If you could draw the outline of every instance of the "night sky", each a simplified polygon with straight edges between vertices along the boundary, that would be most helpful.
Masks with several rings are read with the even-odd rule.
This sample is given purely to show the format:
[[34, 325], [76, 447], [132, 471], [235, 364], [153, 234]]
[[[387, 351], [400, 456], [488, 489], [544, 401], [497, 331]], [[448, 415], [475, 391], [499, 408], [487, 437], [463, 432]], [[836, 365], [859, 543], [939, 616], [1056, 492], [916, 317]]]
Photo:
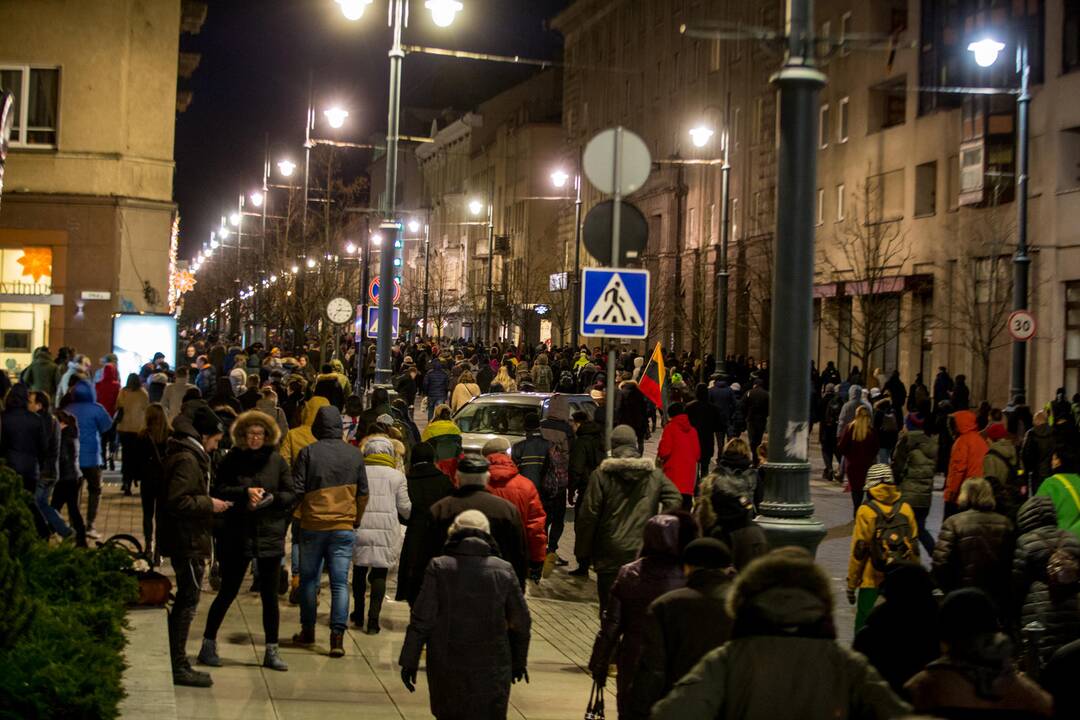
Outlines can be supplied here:
[[[322, 122], [321, 109], [335, 102], [351, 111], [346, 126], [334, 134], [319, 131], [316, 136], [361, 142], [386, 131], [390, 30], [386, 23], [389, 0], [375, 0], [359, 22], [346, 21], [334, 0], [219, 0], [212, 2], [200, 35], [182, 37], [182, 50], [201, 53], [201, 63], [193, 78], [183, 84], [195, 93], [191, 106], [177, 118], [175, 195], [181, 215], [181, 257], [190, 259], [235, 204], [238, 193], [260, 187], [266, 132], [270, 137], [272, 159], [288, 156], [301, 163], [309, 72], [314, 77], [313, 92], [318, 124]], [[573, 0], [462, 0], [465, 9], [448, 29], [435, 26], [421, 0], [412, 0], [410, 20], [403, 43], [558, 60], [561, 54], [561, 37], [544, 24]], [[419, 55], [405, 56], [402, 105], [466, 110], [536, 71], [516, 66]]]

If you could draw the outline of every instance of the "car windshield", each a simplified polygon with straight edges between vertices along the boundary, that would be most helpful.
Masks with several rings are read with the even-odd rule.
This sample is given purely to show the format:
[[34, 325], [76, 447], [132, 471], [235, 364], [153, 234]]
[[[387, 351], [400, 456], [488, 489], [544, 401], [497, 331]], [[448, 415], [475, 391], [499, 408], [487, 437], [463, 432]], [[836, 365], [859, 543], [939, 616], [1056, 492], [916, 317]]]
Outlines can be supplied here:
[[479, 403], [474, 402], [467, 405], [454, 417], [454, 421], [464, 433], [487, 433], [503, 435], [525, 435], [525, 418], [527, 414], [539, 412], [540, 408], [535, 404]]

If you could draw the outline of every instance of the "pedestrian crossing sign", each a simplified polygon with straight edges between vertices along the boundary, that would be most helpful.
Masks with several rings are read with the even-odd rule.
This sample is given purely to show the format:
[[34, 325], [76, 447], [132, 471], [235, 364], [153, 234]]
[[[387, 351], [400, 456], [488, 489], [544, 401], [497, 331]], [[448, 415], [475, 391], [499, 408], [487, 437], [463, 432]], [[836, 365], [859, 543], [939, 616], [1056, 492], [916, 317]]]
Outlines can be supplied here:
[[580, 329], [581, 335], [634, 339], [645, 339], [648, 329], [649, 274], [647, 270], [616, 268], [585, 268], [583, 272], [581, 305]]

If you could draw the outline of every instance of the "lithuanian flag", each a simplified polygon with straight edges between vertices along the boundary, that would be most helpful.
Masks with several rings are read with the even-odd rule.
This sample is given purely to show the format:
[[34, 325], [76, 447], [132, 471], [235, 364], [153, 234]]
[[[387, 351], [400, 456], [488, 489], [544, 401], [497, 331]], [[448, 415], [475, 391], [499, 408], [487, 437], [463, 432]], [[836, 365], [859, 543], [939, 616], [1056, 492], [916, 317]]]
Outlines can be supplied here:
[[638, 383], [639, 390], [659, 409], [666, 411], [668, 395], [667, 376], [660, 342], [658, 342], [649, 361], [643, 371]]

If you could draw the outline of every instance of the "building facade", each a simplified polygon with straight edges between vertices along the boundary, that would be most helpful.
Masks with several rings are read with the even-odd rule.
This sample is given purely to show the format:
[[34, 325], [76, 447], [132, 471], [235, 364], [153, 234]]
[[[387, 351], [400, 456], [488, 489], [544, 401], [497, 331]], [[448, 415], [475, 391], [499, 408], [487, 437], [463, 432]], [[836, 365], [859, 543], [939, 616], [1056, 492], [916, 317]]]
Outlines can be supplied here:
[[16, 127], [7, 164], [0, 227], [0, 361], [12, 372], [27, 364], [33, 347], [69, 345], [96, 358], [112, 349], [111, 315], [116, 312], [167, 312], [170, 259], [176, 216], [172, 185], [175, 116], [178, 109], [178, 73], [198, 63], [188, 56], [182, 64], [179, 43], [181, 32], [197, 32], [206, 13], [205, 3], [169, 1], [133, 3], [117, 0], [83, 3], [48, 0], [33, 3], [0, 0], [0, 26], [4, 39], [0, 52], [0, 84], [18, 98]]

